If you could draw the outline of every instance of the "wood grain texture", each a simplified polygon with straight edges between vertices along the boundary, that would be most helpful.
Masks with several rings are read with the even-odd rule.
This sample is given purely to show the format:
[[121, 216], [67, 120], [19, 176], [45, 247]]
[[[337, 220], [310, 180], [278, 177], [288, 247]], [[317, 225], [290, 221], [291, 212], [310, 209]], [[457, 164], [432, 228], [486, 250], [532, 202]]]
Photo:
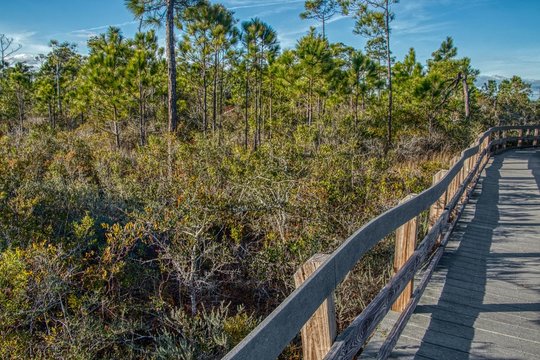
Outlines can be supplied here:
[[[416, 246], [418, 226], [418, 221], [416, 216], [396, 230], [395, 246], [393, 267], [394, 273], [398, 273], [399, 271], [414, 252]], [[397, 311], [403, 311], [408, 303], [412, 294], [413, 288], [413, 281], [411, 280], [405, 287], [392, 306], [392, 310]], [[415, 197], [415, 194], [409, 194], [401, 202], [401, 203], [409, 200]]]
[[[328, 352], [332, 345], [336, 336], [336, 321], [335, 306], [333, 294], [331, 294], [321, 305], [315, 312], [301, 330], [303, 360], [322, 360]], [[301, 286], [304, 282], [316, 269], [320, 267], [329, 256], [328, 254], [315, 254], [300, 267], [294, 275], [295, 287]]]
[[[430, 229], [443, 212], [446, 205], [447, 197], [447, 192], [444, 192], [438, 200], [430, 207], [429, 220], [429, 227]], [[444, 177], [448, 170], [441, 170], [434, 175], [433, 174], [432, 183], [434, 185], [436, 184]]]

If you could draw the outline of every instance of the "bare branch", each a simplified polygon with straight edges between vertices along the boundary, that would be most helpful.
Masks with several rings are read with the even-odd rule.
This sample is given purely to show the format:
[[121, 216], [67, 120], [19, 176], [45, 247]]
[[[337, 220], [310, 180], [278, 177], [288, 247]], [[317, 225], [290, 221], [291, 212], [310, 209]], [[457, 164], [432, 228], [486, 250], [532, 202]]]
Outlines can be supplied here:
[[17, 46], [13, 47], [12, 47], [14, 39], [8, 37], [4, 34], [0, 34], [0, 67], [2, 67], [8, 57], [14, 54], [22, 48], [22, 44], [17, 44]]

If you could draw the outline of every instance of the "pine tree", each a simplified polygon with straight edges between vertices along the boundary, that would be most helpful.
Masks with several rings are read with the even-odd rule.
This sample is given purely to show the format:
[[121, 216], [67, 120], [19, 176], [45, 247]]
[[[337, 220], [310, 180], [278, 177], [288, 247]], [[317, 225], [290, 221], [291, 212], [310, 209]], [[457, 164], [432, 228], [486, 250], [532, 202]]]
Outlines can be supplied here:
[[305, 88], [307, 94], [306, 119], [309, 126], [313, 123], [314, 94], [322, 95], [325, 85], [327, 76], [331, 71], [333, 67], [331, 54], [328, 43], [322, 36], [316, 35], [313, 27], [309, 33], [298, 41], [296, 52], [299, 62], [299, 68], [300, 72], [307, 81]]
[[326, 40], [326, 25], [329, 20], [338, 12], [338, 3], [334, 0], [307, 0], [304, 5], [305, 11], [300, 14], [300, 18], [305, 19], [316, 19], [320, 21], [322, 26], [322, 35]]
[[[8, 116], [13, 118], [15, 114], [18, 121], [18, 129], [21, 133], [24, 132], [25, 128], [24, 124], [28, 114], [31, 101], [32, 83], [33, 74], [31, 69], [28, 65], [19, 62], [6, 70], [6, 92], [8, 96]], [[10, 128], [16, 128], [10, 122]]]
[[263, 117], [263, 81], [269, 65], [280, 49], [277, 40], [277, 34], [273, 28], [259, 19], [255, 18], [242, 23], [242, 38], [245, 49], [244, 56], [245, 76], [245, 143], [246, 149], [248, 142], [247, 138], [249, 126], [248, 123], [248, 102], [250, 91], [250, 79], [253, 75], [254, 87], [254, 100], [255, 126], [253, 147], [255, 151], [261, 143], [262, 139]]
[[129, 48], [119, 29], [111, 26], [106, 33], [94, 38], [90, 39], [88, 43], [89, 49], [88, 68], [88, 80], [92, 85], [98, 102], [103, 108], [104, 115], [111, 120], [112, 130], [104, 130], [114, 135], [116, 147], [120, 148], [121, 144], [120, 131], [120, 123], [122, 116], [126, 109], [126, 94], [124, 90], [127, 65], [129, 54]]
[[388, 95], [387, 124], [387, 135], [385, 151], [392, 147], [392, 119], [393, 101], [392, 78], [392, 62], [390, 40], [390, 31], [391, 33], [390, 23], [394, 18], [391, 8], [399, 0], [342, 0], [341, 4], [345, 13], [352, 12], [355, 19], [355, 25], [354, 32], [368, 38], [368, 45], [375, 46], [383, 52], [386, 62], [386, 75]]
[[144, 146], [146, 142], [146, 138], [147, 104], [150, 93], [157, 85], [157, 74], [159, 70], [159, 60], [162, 52], [158, 45], [158, 39], [153, 29], [145, 33], [143, 32], [136, 33], [133, 41], [130, 41], [132, 47], [133, 53], [129, 59], [126, 70], [127, 80], [138, 108], [140, 145]]
[[168, 126], [169, 132], [174, 133], [177, 129], [177, 114], [176, 63], [175, 40], [174, 31], [175, 21], [179, 21], [183, 18], [184, 12], [188, 7], [192, 6], [198, 2], [197, 0], [126, 0], [126, 4], [128, 8], [135, 16], [143, 22], [150, 24], [159, 25], [165, 22], [166, 32], [166, 55], [168, 66]]
[[377, 70], [377, 65], [367, 56], [360, 51], [353, 51], [351, 58], [351, 62], [350, 71], [353, 85], [354, 103], [354, 115], [355, 127], [357, 127], [359, 122], [359, 100], [361, 97], [361, 109], [363, 113], [366, 108], [366, 97], [371, 85], [376, 82], [378, 77]]

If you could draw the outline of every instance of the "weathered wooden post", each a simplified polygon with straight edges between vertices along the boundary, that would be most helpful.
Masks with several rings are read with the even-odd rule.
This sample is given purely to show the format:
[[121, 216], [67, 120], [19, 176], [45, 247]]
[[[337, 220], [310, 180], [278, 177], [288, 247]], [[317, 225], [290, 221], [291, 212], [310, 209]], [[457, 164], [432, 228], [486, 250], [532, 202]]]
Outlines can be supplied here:
[[475, 159], [473, 163], [473, 168], [475, 167], [478, 162], [478, 167], [474, 175], [475, 177], [478, 175], [478, 171], [481, 169], [484, 157], [487, 156], [488, 151], [486, 150], [491, 140], [491, 136], [488, 136], [480, 142], [480, 146], [476, 155], [475, 154]]
[[[489, 146], [489, 139], [486, 139], [486, 142], [484, 146], [484, 149], [487, 149], [487, 150], [483, 157], [482, 161], [480, 165], [479, 171], [481, 170], [484, 165], [488, 162], [491, 155], [491, 153], [488, 148]], [[499, 146], [496, 147], [499, 148]]]
[[537, 127], [534, 131], [534, 135], [533, 146], [538, 146], [539, 129]]
[[[467, 159], [464, 162], [462, 169], [462, 177], [460, 185], [464, 184], [465, 179], [466, 179], [470, 172], [473, 167], [472, 161], [474, 158], [474, 156], [472, 156]], [[466, 196], [466, 191], [464, 191], [461, 197], [462, 200], [465, 200]]]
[[[332, 293], [321, 305], [303, 327], [301, 331], [303, 359], [308, 360], [322, 360], [330, 349], [335, 339], [337, 330], [336, 325], [335, 304]], [[315, 254], [309, 259], [298, 269], [294, 275], [295, 286], [298, 288], [312, 273], [316, 271], [330, 255], [326, 254]]]
[[[417, 217], [414, 217], [396, 230], [395, 250], [394, 259], [394, 273], [398, 272], [401, 268], [414, 252], [416, 246], [417, 234]], [[406, 286], [403, 291], [392, 306], [392, 310], [400, 312], [405, 309], [411, 297], [413, 288], [413, 281], [411, 280]], [[416, 196], [416, 194], [410, 194], [400, 201], [400, 203], [407, 201]]]
[[[461, 184], [463, 167], [461, 167], [461, 168], [457, 173], [454, 178], [454, 180], [452, 183], [452, 191], [451, 189], [452, 194], [452, 198], [455, 196]], [[459, 161], [460, 157], [458, 156], [457, 155], [454, 159], [453, 164], [454, 166]]]
[[[528, 138], [532, 137], [533, 135], [533, 131], [532, 129], [529, 129], [525, 130], [525, 137]], [[525, 142], [526, 146], [532, 146], [532, 140], [528, 139], [525, 139]]]
[[[431, 205], [429, 215], [429, 229], [431, 229], [435, 223], [442, 214], [446, 205], [447, 199], [447, 192], [444, 192], [441, 196], [436, 202]], [[434, 185], [438, 183], [446, 174], [449, 170], [441, 170], [433, 175], [432, 184]]]
[[[447, 192], [447, 201], [450, 201], [453, 197], [455, 193], [457, 186], [456, 188], [456, 184], [458, 180], [459, 173], [454, 176], [454, 177], [451, 181], [448, 187]], [[459, 158], [455, 157], [450, 161], [449, 167], [450, 169], [454, 166], [457, 161], [457, 159]]]
[[[465, 159], [458, 174], [459, 174], [459, 181], [456, 188], [455, 192], [457, 193], [464, 182], [468, 174], [470, 167], [470, 162], [471, 158], [470, 157], [466, 159]], [[465, 196], [465, 192], [463, 192], [460, 198], [462, 200]]]

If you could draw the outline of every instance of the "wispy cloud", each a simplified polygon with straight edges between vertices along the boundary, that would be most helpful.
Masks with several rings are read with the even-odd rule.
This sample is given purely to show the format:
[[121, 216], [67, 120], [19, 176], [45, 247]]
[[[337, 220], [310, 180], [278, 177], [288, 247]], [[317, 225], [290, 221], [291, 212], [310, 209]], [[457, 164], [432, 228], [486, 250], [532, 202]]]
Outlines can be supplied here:
[[[312, 26], [318, 29], [322, 27], [322, 24], [319, 23], [315, 24], [312, 23], [298, 27], [294, 30], [290, 31], [278, 32], [278, 37], [280, 41], [283, 48], [286, 48], [294, 46], [297, 40], [299, 35], [307, 33]], [[341, 20], [349, 18], [351, 16], [341, 15], [337, 15], [325, 23], [328, 25]]]
[[276, 7], [265, 10], [256, 13], [251, 17], [266, 17], [279, 14], [288, 12], [292, 10], [295, 10], [297, 8], [294, 6], [278, 6], [280, 7]]
[[58, 39], [62, 41], [68, 41], [76, 44], [81, 49], [85, 51], [87, 41], [90, 37], [95, 36], [102, 32], [111, 26], [122, 28], [126, 28], [131, 25], [138, 24], [138, 21], [134, 20], [110, 25], [103, 25], [73, 30], [64, 32], [43, 34], [36, 31], [24, 31], [14, 32], [0, 26], [0, 33], [6, 33], [11, 38], [13, 38], [13, 47], [21, 45], [21, 49], [8, 58], [8, 61], [25, 62], [32, 64], [36, 63], [35, 59], [37, 55], [47, 53], [51, 50], [48, 44], [51, 39]]
[[9, 33], [8, 37], [13, 38], [13, 46], [21, 45], [25, 50], [34, 52], [35, 51], [46, 51], [49, 47], [36, 38], [38, 37], [38, 33], [33, 31], [27, 31], [25, 32], [21, 32]]
[[228, 7], [229, 10], [248, 9], [253, 8], [273, 6], [280, 5], [287, 5], [297, 3], [303, 3], [304, 0], [280, 1], [254, 1], [248, 0], [246, 1], [228, 1], [224, 2]]
[[406, 20], [396, 21], [392, 28], [392, 29], [395, 34], [399, 33], [399, 35], [413, 35], [433, 33], [435, 31], [443, 30], [449, 28], [453, 23], [450, 21], [438, 22], [420, 21], [412, 19], [413, 20], [408, 19]]
[[78, 29], [62, 33], [52, 34], [51, 37], [56, 37], [60, 36], [70, 38], [72, 37], [76, 39], [81, 39], [86, 40], [92, 37], [97, 35], [110, 27], [115, 27], [122, 28], [131, 25], [140, 23], [137, 19], [132, 21], [129, 21], [115, 24], [96, 26], [82, 29]]
[[445, 0], [431, 1], [419, 0], [417, 1], [399, 3], [395, 10], [400, 14], [393, 22], [392, 27], [394, 34], [401, 35], [414, 35], [425, 34], [444, 29], [450, 26], [453, 23], [447, 20], [442, 21], [432, 14], [434, 13], [428, 9], [436, 3]]
[[108, 29], [110, 27], [120, 27], [120, 28], [127, 25], [135, 24], [139, 22], [138, 20], [132, 20], [134, 21], [129, 21], [121, 23], [106, 25], [99, 26], [95, 27], [85, 28], [87, 29], [81, 29], [72, 31], [72, 33], [78, 32], [89, 31], [95, 31]]
[[21, 47], [18, 51], [14, 53], [7, 58], [8, 61], [34, 63], [36, 55], [40, 53], [44, 53], [49, 51], [49, 47], [39, 38], [39, 34], [33, 31], [15, 32], [5, 32], [2, 30], [0, 32], [8, 34], [8, 37], [13, 38], [12, 49]]

